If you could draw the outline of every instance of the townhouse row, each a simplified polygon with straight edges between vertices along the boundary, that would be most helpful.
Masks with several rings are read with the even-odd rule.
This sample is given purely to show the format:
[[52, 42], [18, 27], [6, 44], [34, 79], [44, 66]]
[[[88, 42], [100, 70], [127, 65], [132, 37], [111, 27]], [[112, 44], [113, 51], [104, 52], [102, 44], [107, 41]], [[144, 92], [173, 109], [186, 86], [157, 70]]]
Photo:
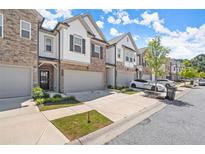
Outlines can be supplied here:
[[105, 37], [90, 14], [84, 14], [72, 17], [62, 22], [59, 22], [53, 30], [49, 30], [42, 27], [44, 19], [36, 10], [0, 10], [0, 98], [32, 96], [32, 87], [39, 86], [46, 90], [65, 93], [69, 93], [92, 90], [104, 89], [109, 86], [115, 87], [128, 86], [130, 81], [137, 78], [151, 79], [150, 71], [143, 71], [145, 62], [143, 57], [144, 51], [139, 51], [130, 33], [127, 33], [107, 41]]

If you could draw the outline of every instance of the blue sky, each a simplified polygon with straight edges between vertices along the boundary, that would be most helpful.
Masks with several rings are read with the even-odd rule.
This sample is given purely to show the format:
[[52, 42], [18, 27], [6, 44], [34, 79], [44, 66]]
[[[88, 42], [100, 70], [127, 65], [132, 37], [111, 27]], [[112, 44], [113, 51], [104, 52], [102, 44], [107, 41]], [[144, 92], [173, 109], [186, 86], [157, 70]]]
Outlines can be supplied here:
[[125, 10], [114, 10], [107, 9], [103, 10], [97, 9], [99, 10], [74, 9], [72, 10], [58, 9], [56, 10], [38, 10], [46, 19], [43, 26], [51, 29], [55, 26], [58, 21], [62, 21], [67, 18], [80, 14], [85, 13], [90, 13], [93, 17], [101, 29], [105, 36], [107, 40], [127, 32], [131, 32], [134, 39], [138, 48], [146, 47], [149, 40], [157, 36], [162, 36], [162, 44], [168, 47], [172, 50], [169, 57], [176, 58], [187, 58], [189, 59], [197, 55], [205, 52], [205, 10]]

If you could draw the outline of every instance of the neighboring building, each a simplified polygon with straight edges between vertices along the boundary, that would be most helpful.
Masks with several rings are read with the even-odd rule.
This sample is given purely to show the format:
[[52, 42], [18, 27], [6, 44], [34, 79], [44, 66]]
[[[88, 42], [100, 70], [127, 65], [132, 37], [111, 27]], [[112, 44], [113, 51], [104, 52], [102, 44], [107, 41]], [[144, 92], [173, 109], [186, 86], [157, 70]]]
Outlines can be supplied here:
[[107, 57], [106, 59], [107, 85], [109, 86], [116, 87], [129, 86], [130, 81], [136, 79], [136, 63], [137, 65], [136, 59], [136, 55], [138, 51], [137, 47], [130, 33], [125, 33], [127, 34], [122, 35], [112, 39], [113, 40], [108, 41], [109, 45], [106, 52]]
[[139, 54], [137, 56], [138, 66], [137, 64], [138, 68], [138, 78], [140, 79], [149, 80], [153, 80], [154, 78], [154, 77], [151, 70], [148, 66], [146, 60], [145, 61], [146, 48], [143, 48], [139, 49]]
[[105, 72], [106, 47], [107, 43], [104, 36], [95, 22], [92, 17], [88, 14], [83, 14], [68, 19], [63, 22], [58, 24], [54, 30], [50, 31], [43, 28], [40, 29], [39, 38], [40, 42], [39, 51], [39, 75], [40, 81], [39, 83], [41, 87], [47, 90], [51, 90], [58, 91], [65, 93], [78, 92], [82, 91], [104, 89], [106, 86], [106, 70]]
[[0, 98], [16, 97], [27, 96], [31, 96], [31, 91], [34, 86], [38, 85], [38, 66], [37, 62], [38, 56], [38, 28], [44, 18], [35, 10], [12, 10], [6, 9], [4, 10], [0, 10]]
[[181, 79], [180, 75], [179, 77], [179, 72], [181, 72], [182, 68], [182, 60], [178, 59], [171, 59], [170, 62], [170, 79], [176, 81]]

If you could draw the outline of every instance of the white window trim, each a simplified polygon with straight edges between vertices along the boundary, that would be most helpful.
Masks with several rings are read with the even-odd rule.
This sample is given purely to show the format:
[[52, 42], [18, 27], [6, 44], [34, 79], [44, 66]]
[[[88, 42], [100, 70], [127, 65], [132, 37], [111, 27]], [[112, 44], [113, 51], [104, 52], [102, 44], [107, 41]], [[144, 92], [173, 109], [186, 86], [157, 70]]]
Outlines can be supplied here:
[[99, 49], [99, 52], [96, 52], [96, 47], [98, 47], [100, 49], [101, 47], [101, 46], [94, 44], [94, 52], [99, 54], [99, 57], [97, 58], [100, 58], [100, 51]]
[[0, 36], [0, 38], [3, 38], [4, 36], [4, 18], [3, 14], [0, 13], [0, 16], [2, 16], [2, 26], [1, 24], [2, 28], [2, 36]]
[[77, 53], [80, 53], [74, 50], [76, 49], [74, 47], [75, 45], [79, 46], [79, 45], [74, 43], [75, 41], [74, 42], [75, 37], [81, 40], [81, 53], [80, 51], [81, 55], [83, 51], [82, 46], [83, 48], [83, 40], [82, 42], [83, 38], [81, 36], [74, 34], [73, 37], [73, 51]]
[[[31, 40], [31, 23], [24, 20], [20, 20], [20, 36], [21, 38]], [[24, 22], [30, 25], [29, 34], [29, 38], [22, 37], [22, 30], [28, 31], [29, 30], [22, 29], [22, 22]]]
[[[53, 46], [54, 48], [53, 42], [53, 38], [48, 36], [44, 36], [44, 40], [45, 44], [44, 47], [44, 51], [47, 52], [52, 53], [53, 51]], [[51, 39], [51, 51], [47, 51], [46, 48], [46, 44], [47, 46], [46, 41], [46, 39]]]
[[[121, 58], [121, 50], [122, 49], [118, 48], [117, 57], [119, 60]], [[120, 56], [120, 57], [118, 56], [119, 54]]]

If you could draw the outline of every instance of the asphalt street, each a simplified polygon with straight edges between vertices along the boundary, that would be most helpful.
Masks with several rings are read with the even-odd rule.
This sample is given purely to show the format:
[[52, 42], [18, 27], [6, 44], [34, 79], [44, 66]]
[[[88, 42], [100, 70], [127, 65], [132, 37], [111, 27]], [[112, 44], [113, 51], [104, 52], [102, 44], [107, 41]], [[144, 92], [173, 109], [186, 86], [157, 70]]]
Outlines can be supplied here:
[[193, 89], [186, 94], [175, 101], [169, 104], [162, 110], [141, 122], [128, 130], [108, 143], [107, 144], [118, 144], [122, 145], [126, 144], [137, 145], [167, 145], [195, 144], [193, 145], [201, 144], [205, 144], [205, 87], [197, 87]]

